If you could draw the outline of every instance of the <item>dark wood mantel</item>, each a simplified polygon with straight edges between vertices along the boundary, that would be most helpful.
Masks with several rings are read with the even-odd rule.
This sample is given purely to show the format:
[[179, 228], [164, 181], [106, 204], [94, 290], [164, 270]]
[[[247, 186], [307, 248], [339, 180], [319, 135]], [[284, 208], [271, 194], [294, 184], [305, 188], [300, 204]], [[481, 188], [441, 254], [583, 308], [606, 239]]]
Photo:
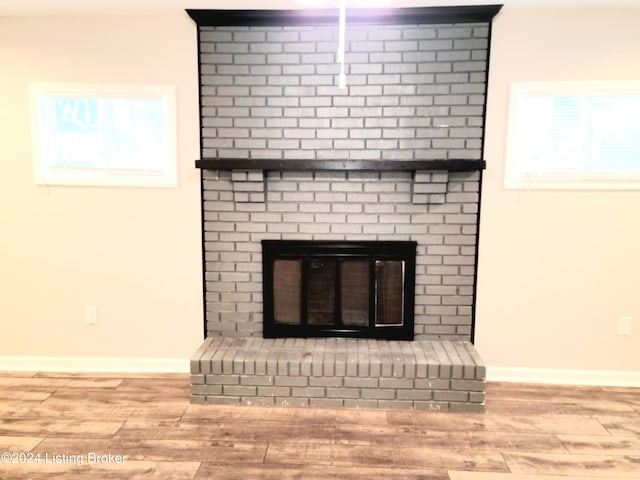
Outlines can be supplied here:
[[201, 159], [196, 161], [196, 167], [201, 169], [216, 170], [236, 170], [301, 171], [323, 170], [338, 171], [411, 171], [422, 170], [455, 172], [484, 170], [486, 166], [485, 160], [468, 160], [462, 159], [440, 160], [407, 161], [395, 160], [288, 160], [266, 159], [224, 159]]
[[[487, 5], [444, 6], [433, 7], [348, 9], [348, 24], [362, 23], [391, 24], [431, 24], [488, 22], [498, 13], [502, 6], [501, 4]], [[269, 26], [292, 25], [312, 25], [333, 24], [338, 21], [339, 10], [335, 8], [320, 10], [307, 9], [287, 10], [229, 10], [187, 9], [188, 14], [199, 26]]]

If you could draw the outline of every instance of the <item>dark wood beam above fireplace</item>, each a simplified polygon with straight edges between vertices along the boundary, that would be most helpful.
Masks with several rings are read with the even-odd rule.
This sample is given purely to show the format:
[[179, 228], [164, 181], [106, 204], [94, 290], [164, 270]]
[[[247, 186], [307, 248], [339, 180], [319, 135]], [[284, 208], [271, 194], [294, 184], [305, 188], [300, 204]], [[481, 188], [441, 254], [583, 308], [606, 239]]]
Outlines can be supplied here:
[[236, 170], [303, 171], [318, 170], [341, 171], [412, 171], [423, 170], [456, 172], [484, 170], [486, 166], [485, 160], [469, 160], [461, 159], [439, 160], [408, 161], [388, 160], [283, 160], [271, 159], [201, 159], [196, 161], [196, 167], [201, 169], [216, 170]]
[[[348, 20], [349, 24], [363, 23], [390, 24], [436, 24], [489, 22], [501, 9], [502, 5], [477, 5], [473, 6], [450, 6], [383, 9], [348, 9]], [[266, 26], [335, 24], [338, 20], [338, 9], [313, 10], [304, 9], [294, 10], [228, 10], [188, 9], [186, 13], [200, 26]]]

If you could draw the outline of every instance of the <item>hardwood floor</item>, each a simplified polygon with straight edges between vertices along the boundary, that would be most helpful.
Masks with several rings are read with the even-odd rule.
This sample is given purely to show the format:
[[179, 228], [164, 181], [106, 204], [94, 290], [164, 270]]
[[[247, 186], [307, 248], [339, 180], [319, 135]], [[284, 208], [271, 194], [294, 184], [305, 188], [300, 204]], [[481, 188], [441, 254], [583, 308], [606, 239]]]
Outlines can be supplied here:
[[393, 410], [343, 410], [190, 405], [188, 375], [99, 375], [32, 373], [0, 373], [0, 450], [33, 463], [0, 463], [0, 480], [47, 479], [125, 479], [200, 480], [208, 479], [319, 480], [329, 479], [406, 480], [549, 480], [640, 479], [640, 389], [547, 386], [488, 383], [485, 414], [439, 413]]

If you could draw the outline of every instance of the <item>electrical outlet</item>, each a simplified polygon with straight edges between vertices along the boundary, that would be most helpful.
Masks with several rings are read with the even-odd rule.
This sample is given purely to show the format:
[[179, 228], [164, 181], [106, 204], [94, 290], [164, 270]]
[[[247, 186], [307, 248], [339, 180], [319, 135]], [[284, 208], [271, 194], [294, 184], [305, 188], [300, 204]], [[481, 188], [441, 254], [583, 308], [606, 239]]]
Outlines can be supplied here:
[[86, 306], [85, 309], [85, 320], [86, 324], [91, 325], [96, 325], [97, 323], [97, 307], [93, 306]]
[[618, 319], [617, 335], [631, 335], [631, 329], [632, 317], [630, 316], [620, 316]]

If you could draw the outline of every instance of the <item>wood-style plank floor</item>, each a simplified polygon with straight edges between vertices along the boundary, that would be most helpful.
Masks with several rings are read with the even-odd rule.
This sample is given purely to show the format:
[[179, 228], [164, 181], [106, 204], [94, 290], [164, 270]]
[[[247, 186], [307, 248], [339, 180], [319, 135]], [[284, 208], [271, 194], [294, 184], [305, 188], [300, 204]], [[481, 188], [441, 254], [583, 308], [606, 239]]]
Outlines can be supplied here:
[[189, 375], [88, 375], [37, 373], [0, 373], [0, 452], [9, 452], [1, 458], [24, 463], [0, 463], [0, 480], [77, 479], [125, 479], [200, 480], [208, 479], [319, 480], [327, 479], [408, 480], [549, 480], [640, 479], [640, 389], [550, 386], [488, 383], [485, 414], [443, 413], [393, 410], [345, 410], [216, 406], [189, 404]]

